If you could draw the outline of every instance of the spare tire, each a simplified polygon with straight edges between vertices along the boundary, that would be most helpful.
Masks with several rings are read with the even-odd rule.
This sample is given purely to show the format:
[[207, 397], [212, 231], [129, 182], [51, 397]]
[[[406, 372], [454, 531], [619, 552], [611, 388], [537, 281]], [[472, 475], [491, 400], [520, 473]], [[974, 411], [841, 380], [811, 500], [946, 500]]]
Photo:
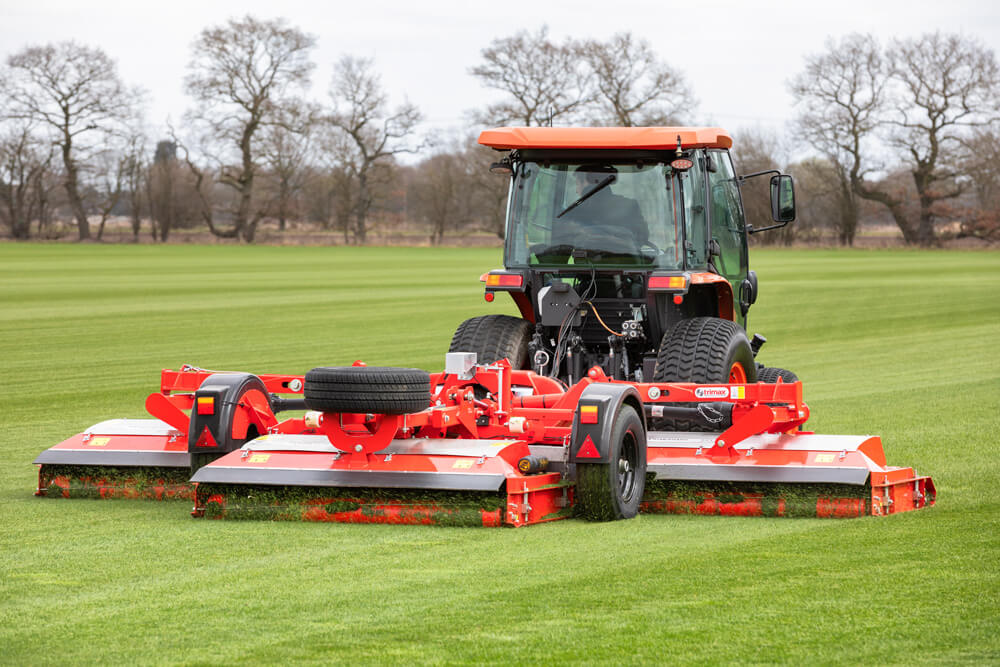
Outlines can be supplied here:
[[319, 367], [311, 370], [305, 375], [304, 394], [305, 404], [308, 409], [325, 412], [398, 415], [418, 412], [430, 406], [430, 375], [424, 370], [408, 368], [351, 366], [347, 367]]

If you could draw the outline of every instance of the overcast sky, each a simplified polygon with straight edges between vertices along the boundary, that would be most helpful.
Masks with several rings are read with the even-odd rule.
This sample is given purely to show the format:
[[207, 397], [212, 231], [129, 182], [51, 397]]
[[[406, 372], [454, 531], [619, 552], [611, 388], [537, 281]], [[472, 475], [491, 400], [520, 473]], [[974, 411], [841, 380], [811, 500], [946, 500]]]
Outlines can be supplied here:
[[871, 32], [884, 40], [939, 30], [967, 35], [1000, 52], [1000, 4], [993, 0], [908, 1], [888, 0], [817, 2], [806, 0], [719, 0], [595, 2], [578, 0], [481, 2], [368, 0], [319, 2], [244, 0], [238, 3], [182, 0], [163, 2], [99, 0], [0, 0], [0, 54], [4, 57], [28, 45], [72, 39], [100, 47], [117, 60], [124, 80], [143, 87], [149, 92], [148, 121], [154, 134], [160, 134], [168, 117], [177, 123], [191, 103], [182, 90], [192, 40], [202, 28], [248, 12], [262, 19], [282, 16], [317, 38], [312, 95], [325, 101], [333, 63], [344, 53], [374, 58], [390, 98], [398, 102], [405, 96], [423, 111], [426, 128], [463, 130], [463, 113], [495, 98], [467, 72], [479, 61], [480, 51], [494, 39], [547, 24], [554, 39], [567, 37], [604, 39], [621, 30], [649, 40], [660, 56], [685, 74], [697, 99], [697, 113], [689, 115], [696, 124], [719, 124], [731, 131], [758, 126], [783, 132], [792, 112], [785, 82], [801, 69], [804, 54], [823, 50], [824, 40], [854, 31]]

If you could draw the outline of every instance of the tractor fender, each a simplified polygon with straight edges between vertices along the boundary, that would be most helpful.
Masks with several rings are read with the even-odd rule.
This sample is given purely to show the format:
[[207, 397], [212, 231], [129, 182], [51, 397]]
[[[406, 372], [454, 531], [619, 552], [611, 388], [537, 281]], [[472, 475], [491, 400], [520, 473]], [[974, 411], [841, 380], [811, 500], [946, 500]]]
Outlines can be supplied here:
[[242, 446], [247, 440], [253, 426], [259, 435], [264, 435], [266, 428], [278, 422], [269, 405], [269, 394], [262, 380], [255, 375], [244, 373], [216, 373], [207, 377], [195, 393], [188, 434], [188, 452], [202, 454], [225, 454]]
[[[641, 397], [635, 387], [629, 384], [607, 383], [594, 383], [587, 386], [580, 396], [574, 416], [570, 440], [569, 463], [610, 463], [609, 453], [612, 431], [616, 417], [622, 404], [631, 404], [642, 420], [644, 431], [647, 427]], [[596, 407], [597, 412], [596, 423], [587, 423], [586, 413], [593, 414], [592, 410], [583, 410]]]
[[708, 290], [713, 294], [713, 299], [717, 305], [719, 318], [736, 321], [736, 313], [734, 305], [734, 296], [732, 286], [726, 278], [717, 274], [708, 272], [692, 273], [690, 279], [692, 291], [699, 289]]

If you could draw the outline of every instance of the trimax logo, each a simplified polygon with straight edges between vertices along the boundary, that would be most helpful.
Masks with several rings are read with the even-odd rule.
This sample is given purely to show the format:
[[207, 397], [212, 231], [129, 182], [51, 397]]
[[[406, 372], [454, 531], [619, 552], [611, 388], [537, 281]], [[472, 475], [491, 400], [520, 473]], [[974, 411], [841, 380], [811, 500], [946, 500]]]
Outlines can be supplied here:
[[722, 399], [729, 398], [730, 392], [728, 387], [699, 387], [695, 389], [695, 395], [698, 398], [713, 399]]

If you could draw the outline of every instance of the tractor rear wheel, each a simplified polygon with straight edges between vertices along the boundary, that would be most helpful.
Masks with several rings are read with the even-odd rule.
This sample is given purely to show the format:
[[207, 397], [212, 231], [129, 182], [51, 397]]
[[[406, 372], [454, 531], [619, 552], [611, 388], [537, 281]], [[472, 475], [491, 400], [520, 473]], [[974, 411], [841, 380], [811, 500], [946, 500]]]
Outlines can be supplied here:
[[[757, 382], [757, 373], [752, 350], [744, 330], [733, 321], [710, 317], [698, 317], [680, 321], [664, 335], [659, 349], [653, 377], [653, 382], [666, 382], [712, 384], [741, 384]], [[659, 430], [700, 431], [709, 430], [704, 425], [688, 420], [662, 419], [654, 422], [654, 427]]]
[[514, 369], [528, 369], [528, 346], [532, 333], [531, 323], [521, 318], [504, 315], [487, 315], [468, 319], [459, 326], [454, 335], [449, 348], [449, 352], [473, 352], [477, 354], [477, 364], [491, 363], [505, 358], [510, 361]]
[[774, 367], [764, 367], [759, 369], [757, 376], [757, 381], [763, 383], [777, 383], [779, 377], [783, 383], [797, 382], [799, 379], [795, 373], [785, 369]]
[[608, 463], [577, 463], [577, 478], [575, 490], [575, 504], [577, 513], [588, 520], [603, 521], [632, 518], [636, 515], [643, 495], [646, 475], [646, 436], [642, 421], [632, 406], [624, 404], [618, 410], [612, 430]]
[[348, 367], [320, 367], [312, 369], [306, 374], [303, 392], [306, 407], [311, 410], [340, 413], [405, 414], [417, 412], [430, 406], [430, 384], [429, 375], [425, 370], [407, 368], [352, 366]]

